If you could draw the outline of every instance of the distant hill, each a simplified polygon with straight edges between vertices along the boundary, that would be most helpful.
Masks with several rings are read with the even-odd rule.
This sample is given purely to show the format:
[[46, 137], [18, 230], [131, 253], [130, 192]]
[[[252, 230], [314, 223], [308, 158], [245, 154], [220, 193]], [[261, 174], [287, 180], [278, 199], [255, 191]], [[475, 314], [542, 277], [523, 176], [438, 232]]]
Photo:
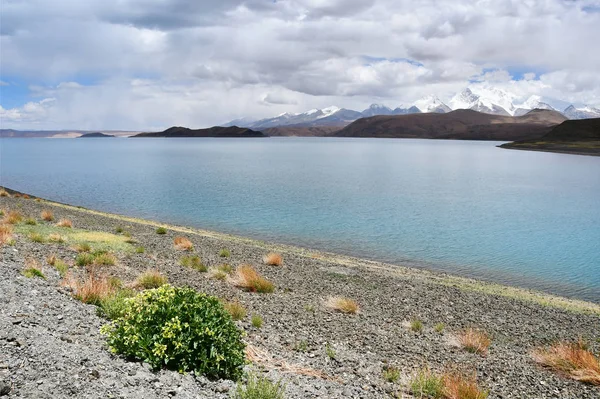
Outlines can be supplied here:
[[330, 136], [334, 132], [339, 130], [344, 126], [312, 126], [308, 127], [298, 126], [278, 126], [280, 127], [275, 127], [264, 129], [263, 128], [263, 132], [269, 136], [285, 136], [308, 137], [315, 137]]
[[205, 137], [224, 138], [242, 138], [267, 137], [264, 133], [246, 128], [241, 128], [236, 126], [224, 127], [215, 126], [210, 128], [202, 129], [191, 129], [184, 127], [172, 127], [162, 132], [150, 133], [141, 133], [131, 137], [133, 138], [154, 137], [179, 138]]
[[568, 120], [554, 127], [546, 134], [542, 137], [537, 139], [517, 141], [501, 145], [502, 148], [555, 152], [600, 156], [600, 118], [592, 119]]
[[112, 135], [108, 135], [100, 132], [96, 132], [94, 133], [90, 133], [81, 135], [79, 138], [113, 138], [116, 136]]
[[509, 141], [538, 138], [548, 133], [551, 127], [566, 121], [565, 116], [556, 111], [535, 109], [525, 115], [518, 117], [495, 115], [465, 109], [461, 109], [447, 113], [427, 113], [402, 115], [377, 116], [360, 119], [332, 134], [338, 137], [362, 137], [407, 138], [452, 139], [477, 140], [488, 140]]
[[0, 129], [0, 137], [7, 138], [77, 138], [90, 133], [101, 133], [116, 137], [118, 136], [122, 137], [129, 136], [139, 132], [125, 131], [111, 131], [107, 130], [101, 132], [97, 131], [75, 130], [26, 130], [4, 129]]

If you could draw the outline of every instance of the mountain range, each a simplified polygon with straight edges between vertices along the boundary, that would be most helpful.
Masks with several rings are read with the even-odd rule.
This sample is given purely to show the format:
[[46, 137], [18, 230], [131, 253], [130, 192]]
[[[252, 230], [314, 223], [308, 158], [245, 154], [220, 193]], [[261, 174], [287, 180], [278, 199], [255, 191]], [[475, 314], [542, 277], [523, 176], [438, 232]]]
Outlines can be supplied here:
[[434, 95], [429, 95], [422, 98], [409, 105], [402, 105], [393, 109], [381, 104], [373, 104], [361, 112], [344, 108], [333, 106], [322, 109], [314, 109], [301, 113], [284, 113], [275, 117], [257, 120], [246, 118], [237, 119], [227, 123], [222, 126], [241, 126], [256, 129], [267, 129], [281, 127], [305, 128], [310, 127], [343, 127], [361, 118], [383, 115], [400, 115], [426, 113], [445, 113], [461, 109], [468, 109], [488, 114], [504, 116], [522, 116], [534, 109], [543, 109], [561, 112], [567, 119], [577, 119], [600, 118], [600, 109], [589, 106], [578, 108], [572, 105], [562, 110], [557, 110], [537, 95], [533, 95], [522, 102], [516, 102], [517, 96], [502, 89], [490, 87], [484, 88], [479, 87], [475, 88], [466, 88], [452, 97], [447, 104]]

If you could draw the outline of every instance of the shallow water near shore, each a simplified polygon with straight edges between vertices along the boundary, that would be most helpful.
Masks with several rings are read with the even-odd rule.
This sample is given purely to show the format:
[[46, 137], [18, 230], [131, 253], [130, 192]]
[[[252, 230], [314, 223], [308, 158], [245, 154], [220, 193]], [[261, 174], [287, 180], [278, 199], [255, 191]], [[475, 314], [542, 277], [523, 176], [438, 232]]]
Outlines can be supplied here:
[[496, 142], [482, 142], [382, 139], [269, 138], [259, 139], [0, 139], [0, 185], [49, 199], [100, 210], [358, 256], [388, 262], [428, 268], [600, 302], [600, 158], [499, 149]]

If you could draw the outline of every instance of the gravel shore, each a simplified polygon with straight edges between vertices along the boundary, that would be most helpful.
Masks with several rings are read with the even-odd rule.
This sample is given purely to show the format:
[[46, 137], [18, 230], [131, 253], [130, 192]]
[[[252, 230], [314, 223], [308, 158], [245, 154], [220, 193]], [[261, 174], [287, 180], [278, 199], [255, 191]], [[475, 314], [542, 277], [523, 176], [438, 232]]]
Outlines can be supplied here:
[[[586, 339], [595, 353], [600, 352], [600, 306], [446, 275], [263, 242], [211, 232], [167, 225], [167, 235], [156, 235], [158, 223], [96, 212], [42, 200], [0, 197], [0, 209], [14, 209], [39, 221], [41, 210], [52, 209], [56, 219], [70, 218], [75, 228], [113, 233], [121, 226], [146, 252], [117, 252], [117, 265], [104, 267], [104, 271], [129, 283], [148, 268], [158, 269], [175, 286], [185, 286], [243, 304], [249, 314], [237, 324], [246, 332], [245, 342], [268, 354], [269, 363], [246, 366], [262, 372], [274, 381], [284, 378], [287, 398], [411, 398], [406, 382], [423, 366], [438, 371], [457, 367], [476, 374], [479, 384], [489, 391], [489, 398], [548, 398], [599, 399], [600, 388], [568, 379], [540, 367], [531, 359], [532, 348], [559, 340]], [[98, 328], [107, 322], [96, 314], [96, 308], [73, 299], [67, 290], [60, 287], [61, 276], [44, 260], [52, 253], [72, 264], [77, 253], [64, 244], [36, 243], [17, 233], [15, 246], [0, 246], [0, 396], [36, 398], [228, 398], [236, 383], [229, 381], [210, 381], [203, 377], [169, 371], [152, 372], [146, 364], [127, 361], [110, 353]], [[244, 292], [225, 281], [217, 280], [204, 273], [182, 267], [178, 262], [185, 253], [172, 247], [175, 236], [186, 236], [194, 245], [194, 251], [208, 267], [227, 263], [234, 266], [248, 262], [277, 286], [272, 295]], [[455, 344], [454, 334], [468, 327], [484, 329], [493, 339], [486, 357], [465, 351]], [[335, 312], [324, 306], [328, 296], [346, 296], [359, 302], [360, 312], [354, 316]], [[42, 264], [47, 280], [22, 276], [25, 258], [35, 258]], [[330, 378], [320, 378], [287, 372], [279, 367], [285, 363], [320, 372]], [[271, 250], [282, 254], [284, 261], [281, 267], [264, 265], [262, 259]], [[386, 382], [381, 373], [388, 364], [402, 371], [398, 382]], [[412, 332], [407, 323], [418, 317], [424, 326], [421, 332]], [[256, 314], [264, 320], [262, 328], [253, 327], [249, 317]], [[232, 253], [228, 259], [218, 256], [223, 247]], [[442, 333], [433, 330], [439, 322], [445, 325]]]

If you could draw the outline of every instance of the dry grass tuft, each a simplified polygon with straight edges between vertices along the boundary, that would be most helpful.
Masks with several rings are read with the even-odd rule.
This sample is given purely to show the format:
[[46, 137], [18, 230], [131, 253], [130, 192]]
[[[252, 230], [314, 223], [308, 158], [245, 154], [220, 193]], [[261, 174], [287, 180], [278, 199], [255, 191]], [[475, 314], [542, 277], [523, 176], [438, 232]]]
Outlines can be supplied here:
[[24, 194], [23, 193], [22, 198], [26, 199], [30, 199], [30, 196], [28, 194]]
[[468, 328], [462, 332], [457, 336], [458, 342], [464, 349], [472, 353], [476, 353], [481, 355], [485, 355], [491, 343], [491, 340], [488, 334], [484, 331], [479, 330], [472, 328]]
[[10, 197], [10, 195], [4, 188], [0, 188], [0, 197]]
[[150, 289], [157, 288], [167, 283], [167, 278], [163, 275], [157, 270], [149, 270], [137, 277], [136, 283], [137, 286], [142, 287], [146, 289]]
[[59, 234], [55, 233], [49, 234], [48, 241], [55, 243], [63, 243], [67, 240], [64, 237]]
[[52, 211], [50, 210], [43, 210], [41, 213], [41, 218], [46, 221], [48, 221], [50, 222], [54, 220], [54, 215]]
[[25, 262], [25, 267], [23, 270], [23, 275], [28, 278], [39, 277], [43, 279], [46, 279], [45, 275], [43, 274], [41, 266], [38, 261], [32, 258], [27, 258]]
[[283, 263], [283, 259], [281, 255], [280, 254], [271, 252], [264, 257], [263, 256], [263, 261], [266, 265], [281, 266]]
[[73, 226], [72, 221], [69, 219], [61, 219], [56, 225], [59, 227], [72, 228]]
[[235, 285], [251, 292], [268, 293], [272, 293], [274, 290], [274, 284], [263, 277], [250, 265], [240, 265], [236, 270], [236, 274], [233, 280]]
[[600, 358], [587, 349], [582, 341], [576, 343], [558, 342], [547, 348], [539, 348], [534, 351], [532, 355], [535, 361], [557, 372], [567, 376], [575, 380], [595, 385], [600, 385]]
[[182, 250], [191, 251], [193, 250], [193, 246], [192, 242], [188, 239], [184, 237], [179, 236], [174, 238], [174, 245], [176, 249]]
[[112, 266], [116, 264], [117, 260], [114, 254], [107, 252], [100, 252], [102, 253], [94, 254], [94, 264], [99, 265], [108, 266]]
[[55, 254], [50, 254], [46, 259], [46, 261], [49, 265], [54, 266], [57, 260], [57, 258]]
[[326, 302], [326, 306], [330, 308], [343, 313], [356, 314], [359, 310], [359, 306], [357, 302], [351, 299], [343, 297], [329, 297]]
[[22, 221], [23, 220], [23, 216], [22, 215], [19, 211], [14, 210], [7, 212], [3, 220], [3, 223], [8, 224], [16, 224]]
[[488, 392], [479, 388], [476, 379], [476, 375], [467, 376], [454, 372], [448, 372], [443, 375], [442, 379], [444, 387], [443, 394], [445, 399], [486, 399], [488, 396]]
[[224, 304], [224, 308], [229, 312], [233, 320], [241, 320], [245, 318], [247, 314], [247, 312], [244, 306], [240, 303], [236, 301], [232, 301], [234, 302], [228, 302]]
[[73, 292], [73, 296], [79, 300], [85, 303], [99, 305], [101, 301], [109, 297], [114, 293], [114, 289], [106, 275], [97, 275], [93, 272], [91, 272], [81, 281], [75, 278], [71, 274], [67, 274], [62, 283], [62, 285], [70, 288]]
[[8, 243], [12, 241], [13, 239], [13, 228], [10, 224], [6, 224], [2, 223], [4, 224], [0, 224], [0, 245], [3, 245]]

